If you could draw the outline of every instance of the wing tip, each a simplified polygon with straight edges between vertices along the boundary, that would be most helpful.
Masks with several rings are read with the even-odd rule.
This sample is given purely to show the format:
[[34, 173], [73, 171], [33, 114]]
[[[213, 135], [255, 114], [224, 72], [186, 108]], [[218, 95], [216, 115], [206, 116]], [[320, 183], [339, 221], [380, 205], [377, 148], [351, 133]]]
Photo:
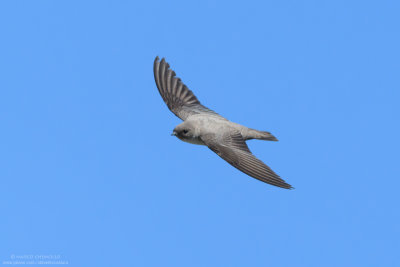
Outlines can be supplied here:
[[156, 56], [154, 62], [154, 67], [156, 65], [160, 65], [161, 63], [159, 56]]
[[[164, 57], [163, 56], [160, 61], [160, 57], [158, 55], [155, 57], [154, 64], [158, 63], [161, 64], [167, 63], [166, 62], [166, 61]], [[168, 68], [169, 66], [167, 62]]]
[[290, 190], [292, 190], [296, 189], [289, 184], [285, 183], [282, 185], [278, 185], [279, 187]]

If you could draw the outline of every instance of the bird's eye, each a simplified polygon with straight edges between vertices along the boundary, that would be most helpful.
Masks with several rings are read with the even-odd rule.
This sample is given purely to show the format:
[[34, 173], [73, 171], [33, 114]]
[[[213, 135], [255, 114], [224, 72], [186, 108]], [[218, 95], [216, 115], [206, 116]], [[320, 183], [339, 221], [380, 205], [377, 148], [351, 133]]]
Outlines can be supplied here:
[[188, 130], [185, 129], [184, 131], [183, 129], [183, 133], [186, 134], [188, 133]]

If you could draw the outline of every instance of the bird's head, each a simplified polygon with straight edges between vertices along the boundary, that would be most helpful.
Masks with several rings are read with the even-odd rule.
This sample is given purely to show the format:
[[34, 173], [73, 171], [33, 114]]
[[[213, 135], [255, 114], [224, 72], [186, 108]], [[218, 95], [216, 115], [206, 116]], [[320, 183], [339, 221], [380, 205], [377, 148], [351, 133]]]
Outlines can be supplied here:
[[193, 139], [195, 136], [195, 130], [193, 126], [189, 123], [185, 122], [181, 124], [177, 126], [176, 126], [172, 133], [172, 136], [175, 136], [182, 140], [191, 139]]

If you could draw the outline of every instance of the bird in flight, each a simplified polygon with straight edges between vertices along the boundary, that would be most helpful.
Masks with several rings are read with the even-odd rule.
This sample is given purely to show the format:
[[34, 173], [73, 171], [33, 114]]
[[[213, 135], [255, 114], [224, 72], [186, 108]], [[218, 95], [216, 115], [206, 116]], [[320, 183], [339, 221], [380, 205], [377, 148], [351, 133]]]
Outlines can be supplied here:
[[230, 121], [213, 111], [202, 105], [193, 93], [176, 75], [164, 58], [160, 61], [156, 56], [154, 63], [154, 74], [156, 85], [161, 96], [168, 107], [176, 116], [183, 120], [182, 124], [177, 125], [173, 131], [172, 135], [185, 142], [206, 146], [230, 164], [241, 171], [252, 177], [269, 184], [286, 189], [292, 189], [292, 187], [260, 160], [255, 157], [249, 149], [245, 141], [252, 139], [278, 141], [271, 133], [264, 131], [258, 131]]

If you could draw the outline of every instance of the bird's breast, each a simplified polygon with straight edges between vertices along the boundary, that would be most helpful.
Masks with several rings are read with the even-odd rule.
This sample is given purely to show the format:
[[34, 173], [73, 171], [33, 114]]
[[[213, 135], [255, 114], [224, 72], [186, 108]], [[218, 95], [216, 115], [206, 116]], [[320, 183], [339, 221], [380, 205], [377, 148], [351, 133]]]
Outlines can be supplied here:
[[188, 143], [199, 145], [205, 145], [203, 141], [198, 137], [194, 137], [196, 138], [180, 138], [180, 140], [181, 140]]

